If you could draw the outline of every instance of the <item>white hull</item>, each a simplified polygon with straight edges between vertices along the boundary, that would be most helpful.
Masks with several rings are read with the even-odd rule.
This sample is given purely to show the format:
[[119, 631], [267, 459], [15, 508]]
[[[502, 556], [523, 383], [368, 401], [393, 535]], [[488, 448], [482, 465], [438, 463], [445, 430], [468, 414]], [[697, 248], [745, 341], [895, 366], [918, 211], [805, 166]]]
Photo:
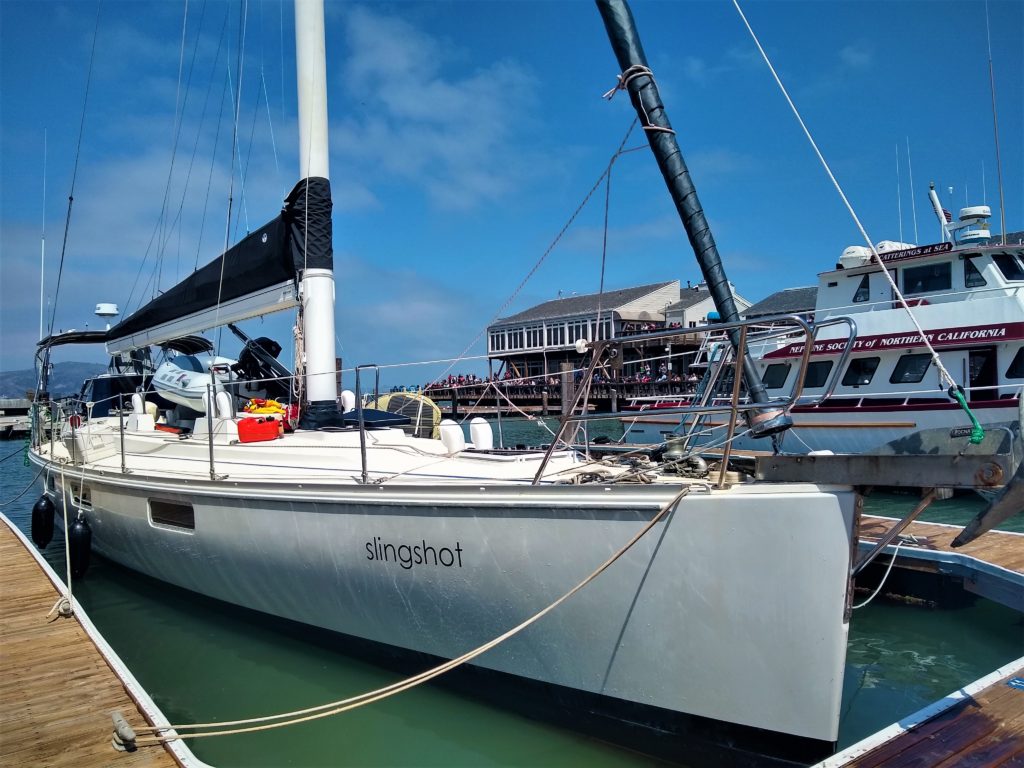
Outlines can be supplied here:
[[[88, 504], [81, 507], [92, 528], [95, 552], [168, 583], [249, 608], [395, 647], [451, 659], [484, 643], [542, 609], [590, 574], [679, 492], [679, 484], [530, 485], [520, 481], [483, 485], [471, 478], [470, 460], [454, 459], [458, 475], [359, 486], [345, 469], [298, 476], [303, 470], [266, 474], [286, 454], [280, 443], [333, 442], [337, 468], [359, 453], [350, 449], [358, 435], [299, 433], [271, 444], [217, 446], [217, 466], [226, 479], [203, 479], [206, 444], [147, 434], [148, 457], [128, 456], [130, 475], [121, 475], [119, 454], [101, 430], [94, 457], [67, 477], [70, 504], [84, 481]], [[848, 626], [845, 616], [855, 516], [853, 491], [809, 485], [748, 484], [719, 491], [697, 482], [671, 513], [606, 573], [549, 616], [474, 662], [490, 669], [619, 700], [825, 742], [836, 740]], [[153, 499], [192, 505], [194, 530], [153, 522], [150, 506]], [[187, 488], [173, 476], [175, 465], [186, 466]], [[59, 497], [62, 477], [56, 469], [49, 475]], [[145, 448], [135, 436], [128, 435], [129, 450]]]
[[[957, 408], [872, 411], [795, 410], [791, 412], [794, 424], [782, 437], [781, 450], [788, 454], [802, 454], [812, 451], [830, 450], [839, 454], [854, 454], [870, 452], [888, 443], [908, 437], [923, 430], [964, 428], [972, 425], [962, 409]], [[621, 418], [626, 434], [626, 442], [639, 445], [659, 444], [678, 433], [679, 418], [652, 415], [635, 418]], [[992, 408], [974, 408], [973, 413], [983, 426], [1008, 423], [1020, 420], [1020, 410], [1017, 404]], [[742, 453], [772, 451], [772, 441], [741, 436], [734, 440], [733, 449]], [[720, 416], [714, 416], [706, 421], [707, 428], [716, 428], [711, 438], [696, 438], [693, 445], [721, 442], [729, 423]]]

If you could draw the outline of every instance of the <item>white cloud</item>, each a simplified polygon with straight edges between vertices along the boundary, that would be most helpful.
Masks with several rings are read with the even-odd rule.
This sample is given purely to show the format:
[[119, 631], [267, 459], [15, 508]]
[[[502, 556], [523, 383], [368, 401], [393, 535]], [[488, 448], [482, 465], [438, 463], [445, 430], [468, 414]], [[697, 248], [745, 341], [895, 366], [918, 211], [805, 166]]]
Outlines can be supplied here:
[[846, 68], [853, 70], [862, 70], [869, 69], [873, 63], [873, 51], [862, 45], [855, 45], [851, 44], [843, 47], [839, 52], [839, 57], [841, 65]]
[[448, 72], [456, 63], [458, 51], [401, 20], [356, 7], [347, 17], [347, 50], [351, 52], [344, 65], [342, 81], [349, 93], [345, 100], [360, 106], [356, 113], [335, 121], [331, 146], [371, 189], [374, 183], [396, 182], [411, 184], [424, 191], [435, 207], [452, 210], [468, 209], [501, 199], [531, 177], [538, 164], [535, 151], [514, 146], [514, 137], [525, 135], [533, 124], [536, 107], [534, 77], [515, 62], [501, 61], [476, 69]]

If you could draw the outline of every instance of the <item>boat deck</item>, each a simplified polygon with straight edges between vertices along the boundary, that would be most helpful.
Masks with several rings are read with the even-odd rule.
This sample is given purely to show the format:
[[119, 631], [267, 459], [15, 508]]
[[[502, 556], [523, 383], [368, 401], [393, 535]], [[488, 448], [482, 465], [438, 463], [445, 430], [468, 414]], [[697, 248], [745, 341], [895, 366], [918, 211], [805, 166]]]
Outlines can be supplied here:
[[113, 765], [123, 768], [155, 768], [203, 765], [180, 743], [171, 747], [141, 747], [133, 753], [116, 752], [111, 744], [113, 710], [120, 710], [130, 722], [154, 721], [154, 715], [162, 716], [126, 670], [114, 672], [120, 662], [109, 648], [89, 635], [92, 625], [77, 606], [75, 619], [46, 617], [60, 593], [8, 519], [0, 515], [0, 580], [3, 586], [0, 611], [0, 765], [68, 766], [72, 768]]
[[838, 754], [819, 763], [817, 768], [1018, 768], [1024, 765], [1024, 657]]
[[[957, 549], [951, 548], [951, 541], [963, 530], [961, 526], [914, 521], [876, 561], [886, 562], [899, 543], [896, 564], [897, 568], [944, 574], [962, 578], [966, 590], [1024, 612], [1024, 534], [997, 530], [987, 532], [971, 543]], [[862, 547], [872, 545], [898, 521], [893, 518], [864, 515], [861, 522], [860, 535]]]

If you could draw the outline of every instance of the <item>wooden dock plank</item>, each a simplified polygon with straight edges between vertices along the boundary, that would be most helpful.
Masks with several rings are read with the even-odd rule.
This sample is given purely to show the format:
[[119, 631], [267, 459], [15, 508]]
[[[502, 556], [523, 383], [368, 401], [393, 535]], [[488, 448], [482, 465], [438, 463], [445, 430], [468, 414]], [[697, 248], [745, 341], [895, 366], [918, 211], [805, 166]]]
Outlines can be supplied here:
[[[1020, 573], [1024, 573], [1024, 535], [1002, 531], [990, 531], [971, 543], [957, 549], [951, 548], [951, 542], [963, 529], [959, 526], [914, 521], [903, 533], [916, 537], [917, 543], [905, 544], [903, 548], [918, 548], [966, 555]], [[894, 519], [864, 515], [861, 522], [860, 539], [867, 541], [877, 540], [895, 523]]]
[[45, 617], [59, 595], [41, 568], [7, 525], [0, 524], [0, 731], [0, 765], [87, 768], [91, 766], [114, 766], [118, 768], [172, 768], [180, 763], [163, 747], [141, 748], [133, 753], [118, 753], [110, 744], [112, 726], [109, 713], [117, 708], [135, 723], [146, 719], [79, 622], [74, 619]]
[[1015, 766], [1024, 762], [1024, 689], [1009, 684], [1011, 679], [1021, 679], [1018, 670], [914, 728], [860, 756], [843, 764], [844, 768], [983, 768], [1001, 766]]

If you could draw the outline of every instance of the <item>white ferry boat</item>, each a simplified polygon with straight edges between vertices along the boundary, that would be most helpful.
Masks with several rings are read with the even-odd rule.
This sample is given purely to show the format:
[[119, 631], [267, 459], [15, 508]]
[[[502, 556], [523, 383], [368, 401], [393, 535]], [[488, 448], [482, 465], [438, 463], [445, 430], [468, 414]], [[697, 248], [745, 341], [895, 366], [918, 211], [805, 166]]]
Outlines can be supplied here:
[[[885, 274], [866, 247], [847, 247], [833, 269], [820, 273], [813, 316], [817, 328], [804, 381], [798, 381], [799, 363], [808, 341], [804, 337], [778, 337], [768, 332], [760, 343], [750, 342], [765, 389], [773, 398], [799, 394], [791, 413], [795, 424], [777, 446], [786, 454], [828, 450], [838, 453], [864, 453], [928, 429], [947, 428], [955, 435], [970, 432], [972, 413], [982, 427], [1020, 422], [1024, 381], [1024, 233], [992, 238], [987, 225], [988, 206], [962, 208], [958, 222], [947, 226], [948, 241], [924, 246], [884, 241], [875, 248], [911, 310], [903, 307]], [[712, 444], [727, 425], [722, 417], [705, 417], [696, 424], [658, 413], [659, 403], [651, 402], [643, 415], [623, 417], [630, 443], [655, 443], [692, 430], [695, 444]], [[921, 330], [951, 375], [962, 384], [970, 415], [944, 387]], [[734, 451], [773, 451], [770, 441], [741, 436], [733, 442]], [[856, 324], [856, 337], [850, 346], [844, 325], [824, 325], [845, 315]]]

